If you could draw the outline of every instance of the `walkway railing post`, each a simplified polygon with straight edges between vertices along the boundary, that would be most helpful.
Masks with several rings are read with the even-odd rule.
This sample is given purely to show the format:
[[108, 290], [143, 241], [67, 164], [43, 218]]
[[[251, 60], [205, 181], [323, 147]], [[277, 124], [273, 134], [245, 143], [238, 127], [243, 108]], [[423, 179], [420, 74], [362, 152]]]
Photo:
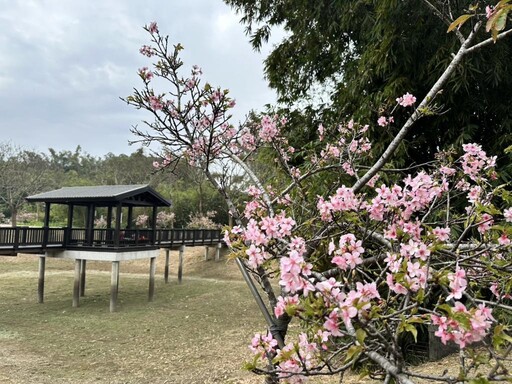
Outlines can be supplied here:
[[19, 246], [20, 240], [20, 228], [16, 227], [15, 229], [14, 236], [14, 251], [16, 252]]
[[21, 227], [20, 229], [22, 232], [21, 240], [20, 244], [26, 244], [27, 242], [27, 227]]
[[63, 246], [66, 247], [69, 245], [70, 241], [70, 233], [71, 229], [67, 227], [63, 227], [64, 232], [63, 241]]

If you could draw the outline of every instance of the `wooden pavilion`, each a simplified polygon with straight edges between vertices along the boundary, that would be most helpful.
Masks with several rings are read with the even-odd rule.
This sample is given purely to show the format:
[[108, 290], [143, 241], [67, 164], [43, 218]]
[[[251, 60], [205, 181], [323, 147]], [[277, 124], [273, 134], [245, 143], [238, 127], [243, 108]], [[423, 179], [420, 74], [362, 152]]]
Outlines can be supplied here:
[[[47, 257], [63, 258], [75, 260], [75, 276], [73, 294], [73, 307], [79, 306], [79, 297], [85, 294], [86, 260], [107, 261], [112, 262], [110, 312], [116, 310], [119, 280], [119, 262], [125, 260], [150, 259], [149, 300], [153, 300], [156, 260], [161, 248], [166, 249], [165, 281], [168, 281], [169, 249], [179, 247], [180, 251], [180, 270], [185, 245], [216, 245], [218, 254], [221, 242], [220, 230], [157, 229], [157, 215], [159, 207], [168, 207], [172, 204], [148, 185], [110, 185], [100, 186], [68, 187], [27, 197], [28, 202], [44, 202], [45, 208], [43, 228], [18, 227], [14, 228], [0, 228], [0, 255], [15, 255], [19, 252], [39, 254], [39, 273], [38, 296], [40, 304], [44, 299], [45, 261]], [[51, 227], [51, 208], [55, 205], [67, 205], [67, 226], [58, 228]], [[139, 207], [151, 211], [145, 228], [134, 228], [134, 209]], [[102, 228], [94, 226], [99, 210], [106, 214]]]

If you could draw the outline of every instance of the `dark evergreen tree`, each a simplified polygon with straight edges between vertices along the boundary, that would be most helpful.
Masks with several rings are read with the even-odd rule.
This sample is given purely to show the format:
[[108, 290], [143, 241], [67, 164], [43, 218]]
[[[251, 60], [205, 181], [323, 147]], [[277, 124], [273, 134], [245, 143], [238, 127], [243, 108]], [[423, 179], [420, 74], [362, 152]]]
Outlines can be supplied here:
[[[370, 123], [376, 149], [379, 154], [396, 132], [392, 127], [381, 128], [375, 123], [382, 110], [391, 108], [399, 95], [410, 92], [422, 98], [448, 64], [460, 45], [456, 33], [446, 33], [450, 22], [462, 14], [470, 12], [471, 1], [325, 0], [224, 0], [242, 15], [241, 22], [246, 25], [253, 47], [258, 50], [266, 41], [274, 28], [283, 27], [287, 35], [272, 51], [265, 61], [265, 70], [270, 86], [276, 90], [282, 103], [293, 106], [281, 111], [291, 117], [294, 138], [303, 144], [310, 141], [320, 121], [333, 124], [341, 119], [353, 118], [361, 122]], [[482, 142], [486, 149], [503, 156], [503, 148], [512, 144], [512, 82], [512, 40], [508, 37], [491, 49], [484, 49], [467, 57], [436, 100], [436, 118], [423, 118], [408, 136], [407, 145], [403, 145], [398, 164], [420, 163], [429, 158], [437, 149], [470, 141]], [[396, 113], [395, 120], [399, 127], [406, 117]], [[444, 21], [433, 12], [433, 6], [444, 16]], [[470, 20], [461, 28], [465, 32], [474, 21]], [[501, 158], [501, 165], [508, 165], [511, 161]], [[489, 38], [482, 30], [479, 39]], [[478, 12], [483, 13], [483, 8], [481, 3]]]

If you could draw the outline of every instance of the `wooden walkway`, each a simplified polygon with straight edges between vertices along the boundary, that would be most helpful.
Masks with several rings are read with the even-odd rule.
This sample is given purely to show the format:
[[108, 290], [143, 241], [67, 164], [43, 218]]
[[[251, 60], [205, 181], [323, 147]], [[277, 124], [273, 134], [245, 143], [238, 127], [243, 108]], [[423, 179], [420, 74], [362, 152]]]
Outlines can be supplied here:
[[129, 229], [120, 231], [113, 229], [96, 229], [88, 230], [84, 228], [45, 228], [15, 227], [13, 228], [0, 228], [0, 256], [12, 256], [18, 253], [44, 253], [49, 250], [83, 250], [117, 252], [123, 252], [148, 249], [173, 248], [183, 245], [195, 246], [219, 244], [224, 240], [219, 229]]

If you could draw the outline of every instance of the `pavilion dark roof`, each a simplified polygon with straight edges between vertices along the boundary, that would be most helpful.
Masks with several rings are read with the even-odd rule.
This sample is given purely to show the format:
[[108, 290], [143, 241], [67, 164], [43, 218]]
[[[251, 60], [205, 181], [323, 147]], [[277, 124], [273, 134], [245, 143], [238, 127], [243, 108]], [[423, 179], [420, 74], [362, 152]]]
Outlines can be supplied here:
[[27, 201], [34, 202], [41, 202], [67, 204], [87, 204], [92, 203], [99, 204], [112, 205], [120, 202], [124, 204], [138, 206], [154, 205], [159, 206], [170, 206], [171, 202], [164, 198], [152, 188], [148, 185], [140, 184], [134, 185], [114, 185], [92, 186], [67, 187], [30, 196], [26, 198]]

